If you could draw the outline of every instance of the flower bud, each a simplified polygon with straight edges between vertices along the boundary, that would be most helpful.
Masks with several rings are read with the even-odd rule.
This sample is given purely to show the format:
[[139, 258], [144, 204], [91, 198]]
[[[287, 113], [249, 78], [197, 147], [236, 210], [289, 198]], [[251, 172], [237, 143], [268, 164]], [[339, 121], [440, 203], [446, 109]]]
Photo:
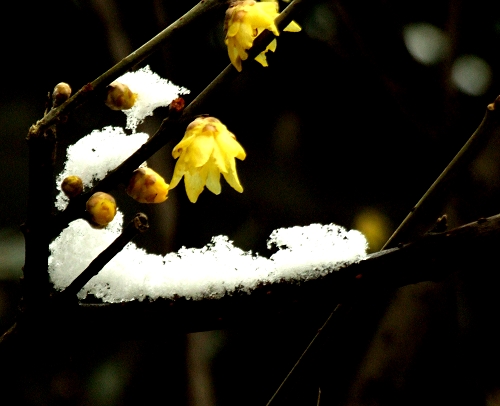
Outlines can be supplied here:
[[102, 228], [109, 224], [113, 219], [116, 213], [116, 202], [114, 198], [110, 195], [106, 193], [102, 192], [97, 192], [92, 195], [86, 204], [86, 211], [89, 213], [91, 225]]
[[169, 185], [164, 181], [163, 177], [150, 168], [140, 168], [135, 170], [130, 180], [126, 190], [129, 195], [137, 201], [143, 203], [159, 203], [163, 202], [167, 199], [168, 189]]
[[52, 94], [52, 98], [53, 108], [57, 107], [63, 103], [71, 96], [71, 92], [72, 92], [71, 88], [67, 83], [63, 82], [57, 84], [54, 89]]
[[69, 176], [64, 179], [61, 185], [61, 190], [70, 198], [72, 198], [81, 194], [83, 190], [83, 183], [81, 178], [77, 176], [73, 175]]
[[128, 86], [122, 83], [116, 81], [111, 83], [108, 87], [108, 91], [107, 96], [105, 103], [107, 106], [113, 110], [127, 110], [133, 107], [137, 98], [137, 94], [132, 92]]

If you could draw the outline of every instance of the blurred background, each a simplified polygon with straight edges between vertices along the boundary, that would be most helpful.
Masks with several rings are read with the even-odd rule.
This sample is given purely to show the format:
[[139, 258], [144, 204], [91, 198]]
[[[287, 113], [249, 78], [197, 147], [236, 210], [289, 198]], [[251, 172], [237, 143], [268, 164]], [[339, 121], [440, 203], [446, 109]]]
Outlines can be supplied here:
[[[126, 218], [141, 209], [149, 215], [152, 228], [135, 242], [153, 253], [165, 253], [186, 247], [203, 247], [213, 235], [225, 234], [240, 248], [267, 255], [266, 240], [274, 228], [331, 222], [364, 232], [373, 252], [378, 250], [481, 122], [486, 107], [500, 92], [500, 9], [490, 2], [461, 0], [406, 2], [392, 0], [312, 1], [296, 19], [303, 31], [280, 35], [276, 54], [268, 54], [269, 68], [248, 64], [249, 74], [241, 74], [228, 90], [215, 94], [205, 112], [222, 120], [247, 151], [247, 159], [236, 164], [245, 193], [239, 194], [225, 184], [219, 197], [205, 190], [195, 205], [190, 203], [180, 185], [162, 206], [133, 206], [119, 190], [115, 194]], [[478, 292], [454, 278], [443, 282], [412, 285], [393, 293], [362, 298], [334, 323], [273, 404], [317, 405], [319, 392], [322, 405], [500, 404], [498, 333], [494, 329], [498, 307], [494, 287]], [[17, 369], [0, 393], [8, 393], [14, 405], [135, 405], [155, 402], [172, 405], [265, 405], [334, 306], [323, 313], [266, 326], [242, 326], [228, 330], [118, 341], [101, 338], [81, 344], [66, 364]], [[189, 10], [197, 1], [52, 0], [9, 3], [9, 24], [1, 24], [4, 80], [0, 97], [0, 157], [2, 164], [0, 211], [0, 326], [3, 333], [14, 321], [20, 294], [19, 280], [24, 259], [24, 242], [18, 226], [26, 219], [27, 183], [27, 130], [43, 113], [47, 95], [58, 82], [67, 81], [75, 91], [95, 78]], [[190, 102], [229, 62], [224, 42], [223, 11], [210, 14], [198, 27], [146, 60], [155, 73], [191, 90]], [[471, 164], [468, 172], [448, 190], [441, 204], [451, 227], [498, 213], [500, 205], [500, 138], [497, 133]], [[125, 114], [108, 110], [97, 101], [80, 108], [60, 131], [56, 173], [63, 167], [65, 147], [96, 128], [125, 125]], [[175, 139], [148, 162], [168, 180], [175, 164], [170, 155]], [[167, 111], [160, 108], [137, 129], [153, 135]]]

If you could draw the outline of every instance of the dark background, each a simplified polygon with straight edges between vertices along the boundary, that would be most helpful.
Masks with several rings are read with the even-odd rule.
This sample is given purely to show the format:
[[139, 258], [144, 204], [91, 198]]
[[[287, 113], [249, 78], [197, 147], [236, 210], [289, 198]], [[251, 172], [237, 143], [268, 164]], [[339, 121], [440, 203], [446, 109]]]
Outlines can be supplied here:
[[[302, 32], [281, 34], [276, 53], [268, 55], [269, 68], [250, 63], [227, 91], [216, 94], [205, 111], [224, 122], [248, 152], [246, 161], [236, 163], [244, 194], [239, 194], [225, 184], [219, 197], [205, 190], [195, 205], [189, 202], [180, 184], [163, 205], [139, 208], [149, 214], [153, 228], [135, 242], [152, 252], [165, 253], [182, 247], [204, 247], [213, 235], [226, 234], [240, 248], [266, 254], [266, 239], [275, 228], [314, 223], [332, 223], [364, 231], [376, 252], [478, 126], [488, 105], [499, 93], [500, 10], [485, 1], [359, 1], [313, 1], [296, 20], [303, 28]], [[316, 405], [320, 386], [323, 404], [500, 404], [498, 373], [491, 372], [499, 358], [494, 327], [496, 323], [495, 288], [480, 292], [461, 288], [462, 283], [451, 279], [440, 284], [426, 283], [401, 289], [393, 295], [382, 294], [357, 300], [351, 311], [338, 317], [276, 404]], [[324, 309], [324, 313], [264, 326], [245, 326], [223, 331], [117, 341], [101, 339], [80, 345], [68, 362], [51, 367], [38, 366], [17, 371], [4, 389], [6, 405], [132, 405], [159, 402], [175, 405], [264, 405], [332, 309]], [[3, 331], [14, 322], [23, 258], [23, 240], [18, 228], [26, 217], [27, 183], [27, 149], [24, 140], [30, 125], [42, 116], [47, 93], [61, 80], [78, 90], [185, 13], [196, 1], [62, 1], [13, 2], [1, 25], [4, 78], [0, 95], [0, 157], [2, 164], [0, 211], [0, 325]], [[214, 13], [188, 35], [164, 48], [145, 62], [161, 76], [198, 94], [229, 62], [223, 39], [223, 13]], [[452, 227], [498, 213], [500, 197], [498, 134], [449, 190], [441, 203]], [[125, 115], [95, 102], [82, 107], [59, 133], [58, 170], [64, 162], [64, 148], [97, 127], [125, 124]], [[168, 182], [175, 164], [170, 154], [176, 139], [148, 161]], [[437, 49], [434, 59], [422, 63], [407, 46], [411, 32], [424, 50]], [[137, 130], [153, 134], [167, 111], [161, 108]], [[138, 210], [116, 191], [121, 209], [129, 215]], [[460, 66], [473, 87], [466, 90], [455, 78]]]

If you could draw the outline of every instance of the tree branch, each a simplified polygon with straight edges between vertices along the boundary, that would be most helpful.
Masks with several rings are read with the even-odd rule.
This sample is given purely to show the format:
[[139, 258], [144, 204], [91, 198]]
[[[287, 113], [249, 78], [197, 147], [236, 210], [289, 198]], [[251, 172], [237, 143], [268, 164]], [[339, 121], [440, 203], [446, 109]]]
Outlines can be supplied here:
[[225, 7], [229, 4], [229, 0], [203, 0], [185, 14], [149, 41], [123, 59], [114, 66], [93, 81], [83, 87], [68, 100], [45, 116], [31, 127], [33, 132], [42, 133], [48, 128], [60, 120], [61, 117], [66, 116], [77, 107], [80, 106], [88, 100], [91, 95], [95, 95], [100, 90], [102, 90], [114, 80], [122, 75], [135, 65], [141, 62], [161, 47], [166, 42], [171, 40], [175, 36], [181, 35], [184, 30], [203, 17], [208, 12], [215, 9]]
[[172, 332], [190, 332], [224, 328], [237, 325], [261, 324], [312, 312], [331, 311], [337, 304], [352, 301], [361, 295], [387, 292], [398, 287], [423, 281], [440, 281], [458, 269], [466, 269], [472, 263], [470, 270], [480, 277], [480, 266], [486, 267], [496, 253], [496, 248], [500, 242], [500, 214], [442, 233], [430, 233], [414, 243], [369, 255], [367, 259], [317, 279], [299, 283], [285, 282], [262, 284], [250, 293], [236, 293], [219, 299], [189, 300], [181, 298], [175, 300], [135, 301], [116, 304], [88, 304], [82, 302], [72, 318], [78, 326], [89, 325], [107, 335], [128, 336], [136, 334], [143, 336]]
[[466, 143], [431, 186], [414, 207], [385, 244], [382, 249], [393, 247], [398, 241], [407, 241], [414, 236], [413, 233], [416, 225], [428, 226], [433, 221], [442, 213], [436, 211], [437, 202], [442, 201], [440, 198], [453, 179], [463, 172], [491, 138], [494, 133], [499, 130], [500, 122], [499, 116], [500, 104], [500, 96], [498, 96], [495, 101], [487, 106], [486, 112], [482, 122]]

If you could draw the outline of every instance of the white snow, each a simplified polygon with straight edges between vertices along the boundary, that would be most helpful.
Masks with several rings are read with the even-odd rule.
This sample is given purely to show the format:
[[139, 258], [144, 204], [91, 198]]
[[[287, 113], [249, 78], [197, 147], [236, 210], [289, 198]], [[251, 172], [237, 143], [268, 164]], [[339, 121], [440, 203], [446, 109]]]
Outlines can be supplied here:
[[168, 80], [162, 78], [151, 70], [149, 66], [145, 67], [133, 72], [128, 72], [115, 80], [128, 86], [132, 92], [137, 94], [137, 99], [133, 107], [127, 110], [123, 110], [127, 117], [127, 121], [126, 128], [135, 132], [137, 127], [147, 116], [151, 116], [156, 108], [169, 106], [172, 101], [182, 95], [191, 93], [188, 89], [175, 85]]
[[71, 175], [75, 175], [80, 177], [85, 187], [91, 187], [95, 182], [104, 178], [108, 172], [114, 169], [137, 150], [143, 144], [149, 139], [148, 134], [142, 133], [136, 133], [129, 135], [125, 134], [124, 130], [119, 127], [108, 126], [100, 130], [95, 130], [90, 134], [82, 138], [74, 144], [68, 147], [67, 152], [67, 158], [64, 169], [58, 176], [56, 180], [56, 185], [59, 193], [56, 197], [56, 207], [60, 210], [64, 210], [70, 200], [67, 197], [61, 190], [61, 184], [64, 178]]
[[[348, 231], [334, 224], [326, 225], [313, 224], [305, 227], [282, 228], [274, 231], [269, 239], [268, 246], [277, 245], [280, 250], [268, 258], [238, 249], [226, 236], [216, 236], [203, 248], [183, 248], [177, 252], [162, 256], [150, 254], [130, 243], [104, 267], [102, 271], [88, 282], [78, 295], [81, 300], [90, 294], [107, 302], [118, 302], [136, 300], [183, 297], [188, 299], [217, 298], [236, 292], [249, 292], [262, 282], [275, 282], [281, 280], [302, 281], [318, 277], [360, 260], [366, 256], [367, 241], [362, 234], [354, 230]], [[50, 246], [49, 273], [55, 288], [62, 291], [103, 250], [120, 234], [122, 217], [120, 212], [108, 228], [101, 230], [92, 229], [84, 220], [77, 220], [71, 223]]]

